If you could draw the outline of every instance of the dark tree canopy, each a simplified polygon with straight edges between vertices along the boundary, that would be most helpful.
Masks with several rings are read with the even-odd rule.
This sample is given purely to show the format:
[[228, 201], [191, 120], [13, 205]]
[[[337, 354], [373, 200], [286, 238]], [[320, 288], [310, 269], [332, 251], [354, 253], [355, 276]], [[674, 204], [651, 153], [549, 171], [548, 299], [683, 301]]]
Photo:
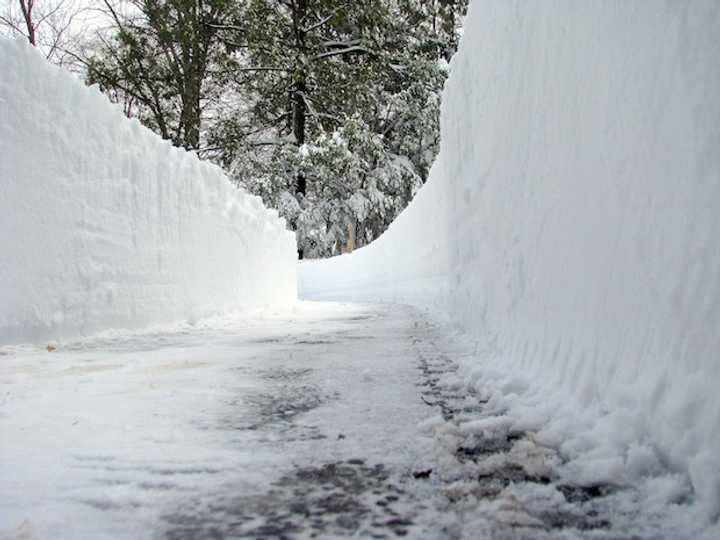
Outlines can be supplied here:
[[103, 0], [115, 30], [103, 38], [89, 62], [88, 75], [161, 136], [221, 163], [240, 186], [262, 197], [267, 205], [278, 208], [298, 237], [300, 256], [325, 256], [368, 243], [381, 234], [426, 180], [439, 145], [439, 103], [450, 57], [457, 47], [461, 20], [468, 0], [114, 0]]

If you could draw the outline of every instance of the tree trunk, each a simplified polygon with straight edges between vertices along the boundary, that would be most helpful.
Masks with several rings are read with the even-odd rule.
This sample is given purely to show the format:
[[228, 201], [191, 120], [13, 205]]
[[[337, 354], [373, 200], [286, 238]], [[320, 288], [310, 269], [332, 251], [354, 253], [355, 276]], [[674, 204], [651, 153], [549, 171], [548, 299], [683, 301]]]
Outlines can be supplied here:
[[[306, 81], [305, 64], [306, 33], [303, 28], [307, 13], [307, 0], [297, 0], [293, 13], [293, 23], [298, 51], [298, 57], [295, 72], [295, 79], [293, 87], [293, 132], [297, 146], [305, 145], [306, 114], [307, 114], [305, 98], [305, 93], [307, 89]], [[307, 184], [304, 176], [302, 172], [298, 172], [296, 190], [298, 195], [306, 195]]]
[[[293, 99], [293, 133], [298, 147], [302, 146], [305, 142], [306, 106], [304, 99], [304, 94], [306, 87], [304, 73], [301, 73], [296, 80]], [[302, 172], [298, 171], [297, 176], [296, 191], [298, 195], [306, 196], [307, 187], [306, 178]]]
[[36, 37], [35, 28], [32, 21], [32, 12], [34, 4], [34, 0], [19, 0], [20, 6], [26, 26], [28, 34], [28, 39], [31, 45], [36, 46]]
[[[307, 13], [307, 0], [297, 0], [293, 9], [293, 23], [298, 53], [298, 57], [296, 61], [292, 99], [293, 121], [293, 134], [298, 148], [305, 143], [306, 119], [307, 111], [305, 99], [305, 93], [307, 89], [305, 67], [306, 57], [306, 32], [303, 30]], [[307, 181], [303, 171], [298, 171], [296, 177], [296, 195], [299, 199], [307, 194]], [[298, 258], [303, 260], [303, 250], [301, 246], [298, 250]]]
[[183, 146], [189, 150], [197, 150], [200, 145], [200, 133], [201, 111], [200, 101], [202, 81], [202, 75], [196, 72], [201, 71], [201, 66], [193, 65], [190, 69], [194, 72], [185, 82], [186, 86], [183, 98], [182, 122], [183, 128]]

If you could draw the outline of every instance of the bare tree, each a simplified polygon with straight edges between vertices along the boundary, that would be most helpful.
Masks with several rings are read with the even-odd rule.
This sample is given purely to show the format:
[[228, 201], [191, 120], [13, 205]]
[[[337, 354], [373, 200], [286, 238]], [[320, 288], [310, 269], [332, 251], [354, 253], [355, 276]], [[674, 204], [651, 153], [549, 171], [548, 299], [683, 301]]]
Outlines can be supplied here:
[[36, 28], [33, 21], [33, 16], [34, 0], [19, 0], [20, 7], [27, 31], [27, 35], [30, 45], [37, 46], [36, 37]]
[[41, 50], [48, 60], [58, 64], [63, 64], [68, 58], [67, 50], [70, 39], [70, 31], [75, 19], [84, 10], [73, 0], [10, 0], [6, 8], [0, 12], [0, 32], [9, 35], [21, 35], [28, 39], [29, 43]]

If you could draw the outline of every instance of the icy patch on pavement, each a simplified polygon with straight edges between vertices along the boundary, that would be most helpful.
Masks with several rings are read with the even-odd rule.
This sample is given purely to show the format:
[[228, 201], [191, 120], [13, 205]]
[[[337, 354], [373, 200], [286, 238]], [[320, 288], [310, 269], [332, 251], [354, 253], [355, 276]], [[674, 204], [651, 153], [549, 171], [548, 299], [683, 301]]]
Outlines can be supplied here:
[[381, 463], [367, 465], [363, 459], [350, 459], [345, 461], [328, 463], [321, 466], [300, 467], [270, 483], [266, 491], [248, 495], [223, 497], [216, 499], [212, 497], [163, 517], [168, 523], [166, 537], [170, 540], [176, 539], [217, 537], [222, 538], [328, 538], [345, 537], [368, 538], [418, 537], [422, 530], [414, 521], [418, 513], [431, 512], [429, 503], [408, 492], [409, 487]]
[[641, 446], [631, 451], [631, 466], [647, 477], [643, 488], [599, 481], [581, 482], [567, 470], [571, 464], [558, 446], [543, 443], [530, 414], [518, 419], [502, 405], [509, 394], [489, 392], [472, 358], [474, 344], [405, 307], [301, 303], [292, 311], [251, 319], [223, 317], [194, 329], [154, 330], [60, 345], [56, 351], [18, 349], [0, 359], [0, 537], [105, 538], [161, 538], [234, 537], [303, 539], [317, 537], [431, 538], [435, 540], [492, 539], [683, 540], [701, 536], [701, 522], [695, 523], [682, 476], [668, 476]]
[[[383, 509], [392, 485], [405, 478], [428, 449], [416, 427], [427, 412], [413, 385], [416, 369], [407, 347], [413, 323], [407, 309], [304, 303], [287, 312], [248, 318], [227, 316], [189, 326], [148, 329], [123, 336], [116, 332], [78, 342], [59, 343], [53, 353], [41, 348], [8, 347], [0, 362], [0, 536], [28, 534], [44, 538], [105, 538], [172, 537], [185, 527], [200, 531], [215, 527], [228, 531], [235, 519], [248, 518], [241, 526], [259, 529], [271, 523], [284, 504], [295, 517], [305, 515], [299, 503], [325, 514], [322, 528], [346, 531], [356, 518], [371, 529], [375, 508], [384, 519], [384, 526], [402, 528], [404, 523], [386, 524], [395, 517]], [[373, 512], [348, 514], [341, 505], [326, 501], [332, 466], [341, 485], [334, 487]], [[232, 501], [245, 502], [245, 511], [234, 507]], [[302, 527], [312, 531], [311, 518]]]

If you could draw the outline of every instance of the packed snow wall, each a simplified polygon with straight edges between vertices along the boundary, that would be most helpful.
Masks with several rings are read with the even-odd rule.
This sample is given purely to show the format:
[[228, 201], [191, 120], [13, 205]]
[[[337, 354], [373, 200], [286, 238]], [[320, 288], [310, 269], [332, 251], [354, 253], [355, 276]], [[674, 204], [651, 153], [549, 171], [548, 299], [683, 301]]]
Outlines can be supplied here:
[[717, 519], [720, 506], [720, 275], [720, 4], [715, 0], [665, 2], [472, 1], [462, 43], [444, 93], [441, 155], [429, 181], [412, 204], [377, 242], [351, 255], [300, 265], [301, 298], [403, 301], [441, 310], [479, 342], [474, 385], [504, 388], [500, 399], [521, 426], [538, 430], [537, 440], [558, 446], [571, 461], [565, 471], [581, 483], [654, 481], [652, 496], [670, 501], [690, 496], [706, 518]]
[[236, 190], [218, 167], [200, 161], [194, 154], [174, 147], [122, 113], [95, 88], [88, 88], [69, 73], [52, 66], [24, 42], [0, 39], [0, 344], [75, 337], [105, 329], [139, 327], [150, 324], [186, 320], [235, 309], [292, 303], [296, 297], [296, 241], [276, 212], [265, 209], [259, 199]]

